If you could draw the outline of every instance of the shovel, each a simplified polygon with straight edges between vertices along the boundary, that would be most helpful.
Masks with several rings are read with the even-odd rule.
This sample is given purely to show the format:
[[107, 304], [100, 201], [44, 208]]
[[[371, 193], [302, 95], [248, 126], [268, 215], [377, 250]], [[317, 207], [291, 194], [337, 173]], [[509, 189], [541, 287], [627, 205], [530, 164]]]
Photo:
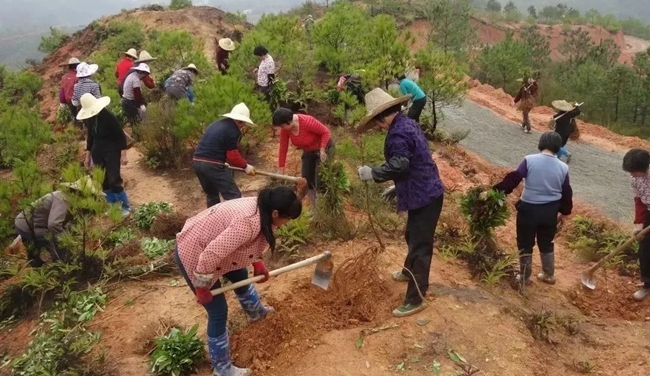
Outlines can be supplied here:
[[[301, 178], [297, 177], [279, 174], [268, 172], [261, 171], [255, 170], [256, 175], [266, 176], [283, 180], [294, 182], [298, 182]], [[235, 167], [228, 165], [228, 168], [234, 171], [242, 172], [246, 171], [242, 168]]]
[[[317, 286], [327, 291], [332, 274], [333, 266], [331, 259], [331, 252], [327, 251], [322, 254], [272, 271], [268, 274], [271, 276], [276, 276], [282, 274], [314, 264], [316, 264], [315, 270], [312, 279], [312, 284]], [[211, 291], [212, 295], [215, 296], [234, 289], [252, 284], [259, 281], [265, 277], [263, 276], [256, 276]]]
[[602, 267], [605, 263], [626, 249], [630, 246], [636, 241], [642, 239], [646, 234], [650, 233], [650, 226], [644, 228], [641, 232], [631, 238], [624, 243], [620, 245], [600, 260], [594, 265], [588, 269], [584, 271], [581, 275], [581, 281], [584, 286], [594, 291], [596, 287], [594, 276], [595, 271]]

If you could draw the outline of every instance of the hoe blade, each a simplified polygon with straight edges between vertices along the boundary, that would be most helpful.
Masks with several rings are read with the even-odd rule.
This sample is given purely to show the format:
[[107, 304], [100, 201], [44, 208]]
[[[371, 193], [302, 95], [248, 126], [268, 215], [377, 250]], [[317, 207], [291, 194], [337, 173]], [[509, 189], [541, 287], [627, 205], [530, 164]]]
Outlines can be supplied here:
[[332, 276], [333, 266], [330, 256], [317, 262], [314, 273], [312, 279], [312, 284], [321, 288], [327, 291]]

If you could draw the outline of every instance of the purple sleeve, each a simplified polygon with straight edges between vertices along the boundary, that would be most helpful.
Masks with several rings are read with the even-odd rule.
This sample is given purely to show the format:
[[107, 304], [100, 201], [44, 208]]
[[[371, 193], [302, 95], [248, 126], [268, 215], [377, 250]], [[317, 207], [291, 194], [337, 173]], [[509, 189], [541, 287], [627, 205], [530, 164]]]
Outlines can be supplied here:
[[510, 194], [521, 182], [527, 175], [527, 166], [526, 159], [524, 159], [517, 168], [517, 169], [507, 174], [501, 182], [492, 187], [496, 190], [502, 191], [506, 194]]
[[560, 202], [559, 212], [564, 215], [570, 215], [572, 211], [572, 205], [573, 207], [572, 198], [572, 188], [570, 184], [569, 173], [568, 175], [568, 171], [562, 186], [562, 196]]
[[61, 103], [65, 104], [66, 102], [65, 97], [65, 93], [63, 87], [61, 87], [59, 93], [59, 97], [60, 103]]

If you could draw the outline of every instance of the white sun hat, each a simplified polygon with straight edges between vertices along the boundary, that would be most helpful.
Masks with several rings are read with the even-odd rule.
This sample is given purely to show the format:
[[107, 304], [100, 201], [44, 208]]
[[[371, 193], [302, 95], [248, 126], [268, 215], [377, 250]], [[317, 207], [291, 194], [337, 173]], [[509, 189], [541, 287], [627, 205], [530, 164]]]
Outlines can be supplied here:
[[107, 96], [99, 98], [95, 98], [92, 94], [88, 93], [84, 93], [80, 98], [81, 108], [76, 117], [78, 121], [79, 120], [84, 120], [96, 116], [99, 112], [110, 104], [110, 97]]
[[395, 98], [380, 88], [376, 88], [365, 95], [365, 101], [367, 113], [365, 117], [360, 122], [356, 129], [357, 133], [361, 133], [375, 126], [375, 122], [374, 121], [375, 117], [384, 111], [396, 105], [402, 104], [406, 102], [411, 98], [411, 93], [398, 98]]
[[226, 51], [232, 51], [235, 49], [235, 45], [233, 41], [229, 38], [221, 38], [223, 39], [219, 39], [218, 43], [221, 48]]
[[85, 176], [72, 183], [61, 183], [61, 186], [71, 189], [83, 192], [87, 190], [91, 193], [96, 195], [105, 196], [105, 193], [98, 189], [90, 176]]
[[137, 71], [144, 72], [149, 74], [151, 73], [150, 70], [149, 66], [145, 63], [140, 63], [140, 64], [134, 67], [133, 69]]
[[255, 125], [253, 121], [250, 118], [250, 111], [247, 106], [243, 103], [239, 103], [232, 108], [231, 112], [221, 116], [228, 118], [239, 121], [242, 121], [252, 125]]
[[86, 62], [82, 62], [77, 66], [76, 70], [77, 74], [75, 75], [79, 78], [86, 77], [88, 77], [92, 75], [97, 72], [98, 68], [98, 64], [87, 64]]
[[143, 50], [144, 51], [141, 51], [139, 56], [135, 62], [136, 63], [141, 63], [153, 61], [157, 59], [157, 58], [152, 57], [147, 51]]
[[199, 71], [195, 64], [189, 64], [188, 66], [181, 68], [184, 70], [192, 70], [197, 74], [199, 74]]
[[138, 57], [136, 49], [132, 48], [131, 48], [124, 54], [135, 59], [138, 59]]

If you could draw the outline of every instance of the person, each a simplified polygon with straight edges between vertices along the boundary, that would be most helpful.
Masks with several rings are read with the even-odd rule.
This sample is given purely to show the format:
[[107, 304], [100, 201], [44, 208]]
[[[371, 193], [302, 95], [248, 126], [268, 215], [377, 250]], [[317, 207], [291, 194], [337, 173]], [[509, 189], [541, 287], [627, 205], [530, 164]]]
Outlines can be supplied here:
[[443, 205], [444, 189], [437, 166], [432, 157], [428, 142], [420, 126], [414, 120], [401, 113], [401, 105], [410, 99], [410, 94], [396, 99], [381, 89], [377, 87], [365, 95], [365, 102], [368, 113], [360, 122], [356, 132], [361, 133], [378, 125], [388, 128], [384, 146], [385, 163], [377, 167], [362, 166], [357, 170], [362, 181], [382, 182], [390, 180], [395, 181], [398, 211], [407, 211], [408, 215], [405, 235], [408, 251], [403, 270], [394, 272], [392, 276], [397, 281], [408, 281], [406, 296], [403, 304], [393, 311], [393, 315], [399, 317], [411, 315], [425, 308], [423, 300], [429, 286], [429, 275], [432, 257], [435, 231]]
[[69, 59], [67, 65], [68, 71], [63, 76], [61, 80], [61, 85], [59, 93], [60, 108], [64, 109], [66, 108], [70, 111], [72, 120], [76, 123], [77, 108], [72, 103], [72, 99], [74, 91], [74, 87], [78, 80], [76, 73], [76, 69], [80, 62], [75, 56]]
[[[233, 283], [248, 279], [247, 267], [252, 264], [255, 276], [265, 276], [259, 283], [267, 282], [270, 275], [261, 257], [267, 246], [274, 253], [276, 245], [274, 230], [281, 228], [289, 221], [298, 218], [303, 210], [300, 199], [289, 187], [263, 188], [256, 197], [241, 198], [222, 203], [209, 208], [187, 220], [182, 230], [176, 237], [175, 261], [198, 303], [203, 305], [208, 315], [207, 332], [207, 343], [210, 360], [216, 376], [234, 376], [251, 375], [251, 370], [236, 367], [231, 363], [229, 335], [227, 327], [228, 306], [224, 293], [213, 297], [210, 291], [221, 287], [220, 278], [224, 278]], [[237, 299], [251, 322], [259, 321], [275, 310], [271, 307], [263, 305], [253, 284], [234, 289]]]
[[539, 249], [542, 266], [542, 271], [537, 277], [539, 281], [549, 284], [555, 284], [554, 271], [554, 239], [558, 226], [564, 223], [566, 216], [570, 216], [572, 209], [572, 190], [569, 178], [569, 169], [567, 165], [555, 157], [562, 145], [562, 139], [559, 134], [552, 131], [547, 131], [541, 135], [538, 144], [539, 153], [526, 156], [516, 169], [506, 175], [502, 181], [495, 185], [494, 189], [509, 194], [524, 180], [524, 189], [520, 198], [515, 206], [517, 210], [516, 227], [517, 244], [520, 254], [520, 273], [517, 280], [527, 285], [532, 284], [531, 276], [532, 272], [532, 252], [536, 241]]
[[229, 56], [231, 52], [235, 50], [236, 47], [234, 42], [229, 38], [222, 38], [218, 40], [216, 48], [215, 60], [218, 68], [222, 75], [226, 75], [229, 68]]
[[157, 60], [157, 58], [151, 56], [146, 50], [142, 50], [139, 55], [137, 59], [134, 62], [135, 65], [142, 63], [146, 63], [148, 64], [152, 62], [153, 61]]
[[301, 159], [301, 176], [307, 180], [310, 200], [313, 206], [315, 202], [316, 190], [318, 186], [318, 174], [317, 170], [320, 163], [326, 161], [334, 146], [331, 136], [330, 129], [315, 118], [311, 116], [302, 114], [295, 114], [290, 110], [286, 108], [278, 108], [273, 114], [272, 121], [274, 127], [280, 127], [280, 144], [278, 162], [278, 167], [281, 174], [285, 173], [286, 160], [289, 144], [289, 140], [297, 148], [303, 151]]
[[136, 50], [137, 49], [131, 48], [128, 51], [124, 52], [124, 58], [117, 63], [115, 71], [115, 76], [117, 80], [118, 88], [118, 93], [121, 98], [123, 94], [122, 89], [122, 85], [127, 76], [129, 72], [134, 66], [134, 61], [138, 58]]
[[552, 118], [555, 125], [555, 132], [559, 133], [562, 138], [562, 145], [557, 155], [558, 159], [565, 155], [567, 164], [570, 163], [572, 155], [566, 148], [566, 145], [572, 133], [577, 131], [577, 126], [575, 119], [581, 112], [580, 106], [577, 102], [572, 104], [564, 100], [556, 100], [551, 103], [553, 108], [557, 111], [556, 115]]
[[128, 216], [131, 212], [128, 196], [124, 190], [120, 170], [121, 166], [126, 165], [128, 161], [126, 156], [127, 142], [126, 136], [118, 119], [107, 107], [110, 103], [110, 97], [103, 97], [97, 98], [87, 93], [81, 97], [81, 109], [77, 115], [77, 119], [83, 121], [87, 129], [86, 152], [84, 164], [86, 168], [90, 168], [92, 159], [93, 164], [105, 170], [105, 176], [102, 185], [108, 203], [121, 203], [123, 217]]
[[[650, 216], [649, 212], [650, 198], [650, 176], [648, 172], [650, 165], [650, 153], [645, 150], [636, 148], [628, 151], [623, 158], [623, 170], [631, 175], [631, 181], [634, 197], [634, 204], [635, 210], [633, 235], [637, 235], [646, 227], [650, 225]], [[650, 236], [646, 235], [640, 240], [638, 253], [641, 279], [643, 283], [643, 287], [633, 294], [633, 298], [640, 302], [650, 295]]]
[[141, 81], [151, 73], [149, 66], [145, 63], [140, 63], [130, 71], [131, 73], [125, 78], [123, 88], [123, 93], [121, 101], [121, 106], [124, 114], [128, 120], [132, 125], [137, 124], [144, 119], [146, 112], [146, 103], [141, 89], [142, 85]]
[[194, 103], [195, 95], [192, 86], [194, 84], [195, 76], [199, 74], [199, 71], [194, 64], [189, 64], [189, 65], [174, 72], [165, 82], [165, 92], [168, 97], [176, 101], [182, 99], [187, 98], [190, 102]]
[[[26, 209], [20, 212], [15, 219], [15, 231], [20, 237], [27, 250], [28, 264], [34, 268], [41, 267], [44, 263], [40, 255], [42, 251], [47, 250], [50, 254], [52, 261], [67, 260], [67, 251], [57, 243], [57, 238], [64, 233], [67, 225], [73, 218], [69, 210], [69, 204], [64, 190], [56, 190], [40, 198], [34, 202]], [[93, 194], [102, 195], [101, 191], [95, 188], [91, 177], [87, 176], [73, 183], [62, 183], [61, 186], [69, 188], [71, 193], [77, 192], [82, 193], [88, 191]]]
[[426, 105], [426, 96], [424, 92], [415, 82], [410, 79], [406, 78], [405, 74], [397, 78], [399, 85], [399, 89], [402, 95], [406, 95], [410, 94], [412, 99], [412, 103], [408, 112], [407, 116], [412, 119], [419, 124], [420, 117], [423, 110]]
[[242, 134], [241, 129], [248, 124], [253, 125], [248, 107], [243, 103], [239, 103], [227, 114], [222, 115], [224, 118], [213, 123], [206, 129], [196, 149], [193, 159], [193, 167], [198, 179], [205, 194], [207, 207], [212, 207], [220, 202], [219, 194], [226, 200], [230, 200], [242, 197], [232, 175], [228, 170], [228, 165], [243, 168], [247, 175], [255, 176], [255, 168], [247, 163], [238, 149]]
[[347, 91], [354, 95], [357, 100], [359, 104], [364, 104], [364, 97], [365, 93], [362, 84], [362, 78], [360, 74], [356, 73], [340, 76], [336, 89], [339, 91]]
[[256, 82], [258, 90], [264, 94], [267, 101], [270, 100], [270, 95], [271, 87], [275, 78], [275, 64], [273, 58], [269, 54], [267, 48], [261, 45], [259, 45], [254, 48], [253, 54], [257, 56], [260, 62], [259, 66], [253, 71], [257, 76]]
[[78, 110], [81, 105], [80, 100], [81, 96], [87, 93], [91, 94], [96, 98], [100, 98], [102, 94], [100, 85], [94, 80], [91, 77], [98, 71], [98, 64], [88, 64], [85, 62], [81, 62], [76, 69], [76, 75], [78, 79], [77, 83], [74, 86], [71, 102]]
[[530, 124], [529, 114], [534, 107], [538, 92], [538, 83], [532, 78], [520, 79], [522, 85], [513, 101], [513, 105], [518, 105], [517, 110], [522, 112], [523, 117], [521, 127], [524, 132], [530, 134], [531, 132], [531, 122]]

